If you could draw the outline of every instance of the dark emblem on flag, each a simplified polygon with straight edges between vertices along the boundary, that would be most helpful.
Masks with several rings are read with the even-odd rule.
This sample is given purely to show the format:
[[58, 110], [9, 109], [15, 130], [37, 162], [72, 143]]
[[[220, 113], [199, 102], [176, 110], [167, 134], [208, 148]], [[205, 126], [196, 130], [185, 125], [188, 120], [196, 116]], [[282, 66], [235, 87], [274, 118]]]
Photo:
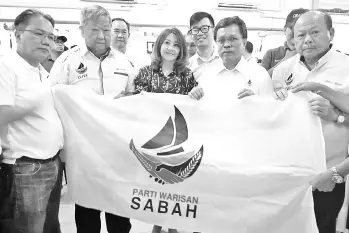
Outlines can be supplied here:
[[186, 151], [183, 147], [183, 143], [188, 140], [188, 128], [184, 117], [177, 107], [174, 105], [175, 113], [174, 119], [170, 116], [166, 123], [160, 131], [151, 139], [144, 144], [139, 148], [136, 147], [132, 138], [129, 147], [145, 169], [150, 173], [150, 177], [156, 182], [163, 185], [167, 183], [170, 184], [179, 183], [192, 176], [197, 170], [201, 162], [203, 155], [203, 145], [198, 149]]
[[293, 78], [293, 74], [291, 73], [289, 77], [285, 80], [287, 86], [288, 86], [292, 83], [294, 79]]
[[247, 83], [249, 85], [247, 86], [252, 86], [252, 81], [249, 79]]
[[86, 72], [87, 71], [87, 67], [83, 65], [85, 64], [81, 63], [80, 64], [79, 66], [76, 70], [76, 71], [78, 74], [82, 74]]

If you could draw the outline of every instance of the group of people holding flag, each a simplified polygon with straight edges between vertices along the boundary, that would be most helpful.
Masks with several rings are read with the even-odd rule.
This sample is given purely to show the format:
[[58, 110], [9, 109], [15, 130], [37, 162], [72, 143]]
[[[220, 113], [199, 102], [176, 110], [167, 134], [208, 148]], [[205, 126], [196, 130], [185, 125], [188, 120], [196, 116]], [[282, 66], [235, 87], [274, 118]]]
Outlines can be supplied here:
[[[59, 153], [64, 149], [63, 127], [55, 109], [51, 88], [59, 84], [81, 86], [110, 99], [127, 98], [131, 95], [147, 92], [186, 95], [198, 101], [204, 98], [214, 98], [217, 103], [228, 102], [232, 99], [241, 99], [255, 95], [285, 100], [290, 92], [310, 91], [317, 94], [309, 102], [309, 107], [313, 113], [321, 118], [326, 148], [327, 170], [314, 178], [311, 184], [313, 188], [315, 215], [320, 233], [336, 233], [336, 220], [343, 203], [345, 192], [345, 177], [349, 172], [348, 148], [349, 142], [349, 110], [347, 105], [349, 89], [349, 57], [330, 48], [335, 33], [330, 15], [324, 11], [304, 10], [302, 14], [293, 15], [291, 28], [294, 54], [274, 68], [271, 78], [266, 69], [255, 63], [249, 63], [243, 56], [248, 36], [247, 26], [243, 20], [237, 16], [223, 18], [216, 25], [212, 16], [206, 12], [196, 12], [191, 16], [189, 34], [196, 45], [197, 51], [188, 61], [188, 51], [184, 35], [176, 28], [164, 29], [156, 40], [153, 50], [151, 64], [136, 70], [125, 55], [111, 47], [112, 29], [112, 19], [108, 11], [100, 6], [88, 6], [81, 11], [80, 29], [85, 43], [68, 50], [58, 57], [49, 74], [40, 64], [47, 56], [51, 45], [55, 39], [54, 30], [55, 22], [52, 17], [38, 10], [28, 9], [18, 15], [14, 23], [17, 51], [5, 55], [0, 62], [0, 202], [0, 232], [51, 233], [61, 231], [58, 217], [62, 177], [62, 164]], [[75, 220], [78, 232], [101, 232], [100, 211], [85, 206], [75, 205]], [[130, 232], [131, 224], [129, 218], [106, 213], [107, 232]], [[153, 233], [159, 233], [162, 227], [154, 226]], [[170, 229], [171, 233], [178, 230]]]

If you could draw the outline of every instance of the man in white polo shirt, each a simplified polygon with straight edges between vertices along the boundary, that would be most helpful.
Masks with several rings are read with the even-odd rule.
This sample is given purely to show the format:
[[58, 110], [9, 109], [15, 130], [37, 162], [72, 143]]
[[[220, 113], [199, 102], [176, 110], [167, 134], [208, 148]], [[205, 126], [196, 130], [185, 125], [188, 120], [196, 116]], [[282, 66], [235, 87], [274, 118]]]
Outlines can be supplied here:
[[[85, 45], [75, 47], [60, 56], [56, 61], [51, 70], [49, 79], [52, 85], [58, 84], [75, 85], [82, 86], [94, 91], [97, 94], [104, 95], [110, 98], [120, 97], [126, 93], [133, 91], [133, 86], [132, 67], [125, 55], [111, 48], [111, 35], [112, 21], [109, 12], [101, 6], [91, 6], [84, 8], [81, 12], [80, 29], [85, 41]], [[79, 205], [75, 205], [75, 220], [77, 229], [77, 233], [99, 233], [101, 228], [100, 211], [84, 207]], [[128, 233], [131, 228], [130, 220], [121, 216], [106, 213], [106, 222], [108, 233]]]
[[262, 67], [248, 63], [243, 56], [247, 39], [247, 29], [243, 20], [236, 16], [222, 19], [216, 26], [214, 32], [214, 37], [216, 41], [219, 55], [222, 60], [222, 64], [219, 66], [217, 65], [215, 69], [215, 75], [204, 75], [199, 80], [199, 86], [193, 89], [189, 95], [193, 98], [198, 99], [202, 98], [204, 95], [210, 98], [224, 98], [228, 100], [247, 97], [254, 94], [259, 95], [271, 96], [273, 92], [271, 80], [266, 70]]
[[199, 80], [202, 75], [213, 69], [211, 68], [222, 64], [218, 54], [217, 49], [214, 42], [213, 31], [215, 26], [213, 17], [209, 13], [203, 12], [196, 12], [191, 16], [190, 21], [190, 28], [189, 33], [192, 37], [197, 50], [196, 54], [189, 59], [189, 63], [188, 68], [192, 70], [196, 80]]
[[[299, 17], [295, 23], [294, 29], [295, 43], [296, 49], [298, 54], [284, 62], [275, 68], [272, 79], [277, 87], [276, 94], [283, 100], [287, 95], [286, 87], [290, 88], [302, 82], [314, 82], [321, 83], [334, 89], [343, 91], [343, 88], [348, 88], [349, 79], [349, 57], [336, 51], [331, 48], [330, 44], [334, 36], [334, 31], [331, 16], [324, 12], [318, 11], [310, 11]], [[344, 177], [347, 173], [343, 162], [348, 155], [349, 133], [349, 128], [343, 124], [346, 121], [344, 115], [327, 100], [316, 94], [309, 100], [309, 105], [313, 113], [321, 118], [326, 149], [326, 161], [328, 170], [314, 178], [312, 182], [314, 201], [315, 213], [319, 230], [320, 233], [336, 233], [336, 219], [343, 203], [345, 191]]]
[[17, 16], [14, 22], [17, 51], [6, 54], [0, 63], [0, 138], [2, 150], [0, 161], [0, 232], [13, 233], [21, 232], [30, 233], [60, 232], [58, 213], [60, 200], [62, 171], [61, 162], [58, 155], [63, 145], [63, 131], [61, 122], [54, 107], [54, 103], [47, 78], [48, 74], [40, 64], [49, 54], [49, 49], [55, 38], [53, 34], [54, 21], [50, 16], [36, 10], [28, 9]]

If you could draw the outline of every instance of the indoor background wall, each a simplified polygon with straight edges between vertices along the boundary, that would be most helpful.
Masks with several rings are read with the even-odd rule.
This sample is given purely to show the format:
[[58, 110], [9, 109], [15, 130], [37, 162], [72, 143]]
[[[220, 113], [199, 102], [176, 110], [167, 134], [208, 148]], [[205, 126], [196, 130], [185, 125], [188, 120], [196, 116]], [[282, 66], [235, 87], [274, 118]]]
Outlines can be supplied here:
[[[140, 60], [140, 62], [147, 61], [149, 57], [147, 53], [147, 42], [154, 42], [157, 36], [164, 28], [176, 26], [181, 29], [183, 33], [187, 32], [189, 24], [189, 19], [192, 13], [201, 10], [206, 11], [211, 13], [217, 23], [222, 17], [237, 15], [243, 19], [249, 29], [248, 38], [255, 46], [255, 56], [261, 58], [267, 49], [282, 45], [284, 41], [284, 35], [282, 30], [286, 16], [291, 9], [302, 7], [304, 8], [321, 7], [338, 7], [349, 8], [349, 0], [339, 0], [334, 4], [334, 0], [230, 0], [136, 0], [139, 4], [132, 7], [130, 4], [118, 4], [96, 3], [77, 0], [13, 0], [9, 1], [5, 0], [0, 0], [0, 30], [1, 50], [8, 49], [10, 45], [10, 32], [3, 29], [2, 25], [5, 21], [10, 27], [15, 16], [25, 9], [31, 7], [39, 8], [44, 11], [52, 15], [58, 23], [56, 27], [58, 33], [63, 34], [68, 38], [67, 47], [83, 42], [78, 29], [79, 13], [81, 8], [87, 5], [97, 4], [103, 6], [108, 9], [113, 17], [121, 17], [126, 19], [133, 25], [131, 31], [131, 37], [129, 43], [129, 54]], [[349, 53], [349, 47], [346, 38], [345, 33], [349, 28], [349, 16], [334, 15], [336, 34], [334, 41], [334, 47], [344, 52]], [[218, 8], [218, 2], [250, 3], [259, 7], [255, 10], [235, 10]], [[15, 47], [15, 42], [12, 34], [12, 43], [14, 49]], [[258, 36], [262, 34], [267, 36], [263, 38]]]

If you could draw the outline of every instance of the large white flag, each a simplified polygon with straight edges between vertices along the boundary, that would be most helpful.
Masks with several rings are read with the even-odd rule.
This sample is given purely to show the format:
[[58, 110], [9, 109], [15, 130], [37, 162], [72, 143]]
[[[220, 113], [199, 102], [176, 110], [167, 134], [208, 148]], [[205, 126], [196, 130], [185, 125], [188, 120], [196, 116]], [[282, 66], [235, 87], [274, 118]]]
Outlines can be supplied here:
[[57, 87], [54, 92], [56, 107], [62, 120], [65, 132], [65, 152], [67, 164], [68, 190], [72, 198], [77, 204], [167, 227], [193, 231], [202, 231], [208, 233], [253, 233], [257, 232], [274, 233], [314, 233], [318, 232], [314, 215], [312, 193], [309, 181], [317, 174], [325, 170], [325, 153], [320, 121], [311, 114], [306, 100], [299, 96], [291, 96], [284, 102], [256, 97], [249, 97], [242, 100], [209, 100], [195, 101], [186, 96], [166, 94], [148, 94], [132, 96], [114, 100], [99, 96], [76, 87]]

